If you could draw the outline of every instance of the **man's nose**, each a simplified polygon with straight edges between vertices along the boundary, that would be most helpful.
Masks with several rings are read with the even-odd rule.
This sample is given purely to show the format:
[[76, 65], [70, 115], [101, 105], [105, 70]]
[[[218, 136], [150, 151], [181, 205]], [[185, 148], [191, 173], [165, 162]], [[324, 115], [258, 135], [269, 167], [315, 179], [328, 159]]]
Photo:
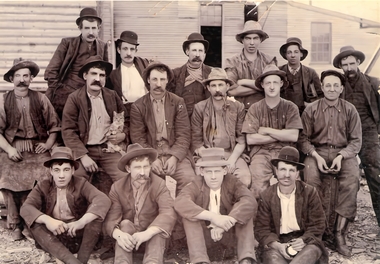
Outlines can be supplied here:
[[126, 53], [127, 51], [127, 55], [130, 55], [131, 54], [131, 50], [129, 49], [127, 49]]

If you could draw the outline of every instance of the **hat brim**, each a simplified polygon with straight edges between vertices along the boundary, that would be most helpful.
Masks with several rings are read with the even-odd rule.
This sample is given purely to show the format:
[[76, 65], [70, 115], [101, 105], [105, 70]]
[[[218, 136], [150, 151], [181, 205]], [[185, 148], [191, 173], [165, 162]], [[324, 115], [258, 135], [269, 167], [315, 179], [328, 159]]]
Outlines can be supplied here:
[[344, 51], [335, 56], [334, 60], [333, 61], [333, 65], [334, 67], [339, 69], [341, 68], [340, 65], [342, 59], [346, 57], [351, 55], [355, 57], [360, 60], [359, 66], [361, 64], [362, 64], [365, 59], [365, 56], [363, 52], [355, 50], [346, 50], [348, 51]]
[[278, 159], [273, 159], [272, 158], [271, 163], [273, 166], [277, 166], [278, 162], [282, 161], [283, 162], [297, 166], [298, 171], [299, 170], [303, 170], [305, 166], [303, 163], [288, 161], [290, 160]]
[[183, 50], [183, 51], [186, 55], [186, 50], [189, 44], [197, 42], [199, 42], [203, 44], [205, 48], [205, 52], [206, 54], [209, 48], [209, 42], [206, 40], [186, 40], [188, 41], [184, 41], [182, 46]]
[[99, 25], [103, 24], [102, 23], [102, 19], [100, 17], [91, 15], [87, 15], [79, 17], [76, 19], [76, 23], [79, 27], [79, 25], [82, 19], [83, 20], [87, 18], [91, 18], [98, 19], [99, 21]]
[[137, 41], [130, 39], [132, 40], [124, 39], [118, 39], [115, 41], [116, 45], [116, 46], [120, 46], [118, 45], [122, 42], [128, 43], [132, 45], [139, 46], [140, 44], [136, 42]]
[[151, 161], [152, 160], [153, 161], [157, 159], [158, 154], [156, 150], [152, 148], [142, 148], [144, 149], [140, 149], [132, 151], [129, 153], [127, 153], [120, 158], [117, 165], [119, 170], [125, 172], [127, 172], [125, 168], [125, 167], [130, 160], [136, 157], [144, 155], [148, 155]]
[[298, 45], [299, 48], [303, 55], [300, 59], [302, 61], [307, 57], [308, 53], [308, 51], [302, 47], [303, 46], [299, 44], [301, 43], [295, 42], [290, 42], [281, 46], [279, 51], [282, 57], [286, 60], [287, 60], [286, 55], [286, 51], [288, 46], [293, 45]]
[[69, 159], [65, 158], [53, 158], [55, 159], [51, 159], [44, 162], [43, 165], [48, 168], [52, 167], [51, 166], [51, 162], [52, 163], [55, 161], [64, 161], [69, 163], [74, 166], [74, 167], [76, 171], [79, 167], [79, 162]]
[[261, 30], [247, 30], [249, 31], [242, 32], [236, 35], [235, 37], [238, 42], [242, 43], [242, 41], [245, 35], [252, 34], [257, 34], [261, 36], [261, 42], [269, 38], [269, 35], [265, 32]]
[[80, 78], [84, 79], [83, 76], [84, 72], [91, 68], [95, 65], [99, 63], [104, 67], [106, 68], [106, 74], [108, 77], [113, 68], [113, 65], [110, 63], [102, 60], [98, 60], [96, 61], [92, 61], [86, 64], [79, 70], [78, 75]]
[[222, 78], [213, 78], [211, 79], [207, 79], [202, 81], [202, 83], [205, 87], [212, 81], [219, 80], [224, 81], [232, 86], [232, 85], [236, 84], [231, 80]]
[[35, 77], [38, 75], [39, 71], [40, 70], [38, 65], [35, 63], [31, 61], [22, 61], [18, 63], [12, 66], [12, 67], [8, 72], [4, 74], [3, 79], [8, 82], [12, 82], [10, 79], [11, 75], [13, 77], [14, 72], [20, 69], [27, 68], [31, 71], [31, 75]]
[[170, 68], [170, 67], [165, 64], [162, 63], [157, 61], [153, 61], [155, 62], [151, 62], [143, 72], [142, 77], [146, 87], [149, 92], [150, 88], [150, 85], [147, 80], [148, 79], [148, 75], [150, 75], [150, 73], [154, 68], [161, 67], [165, 68], [168, 74], [168, 85], [173, 80], [174, 76], [173, 72]]
[[226, 166], [228, 165], [228, 161], [227, 160], [223, 160], [211, 161], [199, 159], [196, 163], [196, 166], [199, 167], [207, 167], [222, 166]]
[[264, 89], [261, 85], [262, 80], [266, 77], [270, 75], [275, 75], [280, 76], [280, 77], [283, 82], [283, 86], [280, 88], [283, 89], [287, 88], [289, 84], [286, 78], [286, 74], [284, 71], [278, 70], [274, 70], [276, 71], [269, 71], [261, 75], [255, 80], [255, 84], [257, 88]]

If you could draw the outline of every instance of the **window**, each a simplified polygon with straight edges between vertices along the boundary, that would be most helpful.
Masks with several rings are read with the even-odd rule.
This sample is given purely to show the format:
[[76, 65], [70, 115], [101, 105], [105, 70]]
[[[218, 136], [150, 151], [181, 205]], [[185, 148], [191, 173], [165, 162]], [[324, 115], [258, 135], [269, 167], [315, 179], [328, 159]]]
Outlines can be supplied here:
[[331, 63], [331, 23], [326, 23], [312, 22], [311, 25], [311, 35], [312, 39], [311, 52], [311, 62], [318, 63]]
[[222, 26], [222, 6], [220, 5], [206, 5], [202, 4], [201, 7], [201, 25], [204, 26]]

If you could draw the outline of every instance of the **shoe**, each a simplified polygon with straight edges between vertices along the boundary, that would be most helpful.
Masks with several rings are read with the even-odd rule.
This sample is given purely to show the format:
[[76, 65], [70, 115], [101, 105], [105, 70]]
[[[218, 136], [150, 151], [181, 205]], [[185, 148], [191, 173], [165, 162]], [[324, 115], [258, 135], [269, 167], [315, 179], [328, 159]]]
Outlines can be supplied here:
[[18, 227], [17, 227], [12, 231], [11, 236], [14, 241], [22, 240], [24, 237], [20, 228]]
[[345, 256], [347, 257], [351, 257], [352, 255], [351, 251], [347, 245], [346, 244], [345, 238], [345, 234], [347, 230], [348, 224], [349, 223], [348, 219], [338, 215], [336, 222], [335, 241], [336, 245], [336, 249], [340, 254]]

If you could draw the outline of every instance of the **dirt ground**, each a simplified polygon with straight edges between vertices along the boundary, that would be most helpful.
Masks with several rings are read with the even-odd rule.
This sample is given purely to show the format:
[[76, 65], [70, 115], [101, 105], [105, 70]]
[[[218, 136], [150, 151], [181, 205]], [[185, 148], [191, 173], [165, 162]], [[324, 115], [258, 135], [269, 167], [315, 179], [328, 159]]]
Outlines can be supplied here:
[[[380, 264], [380, 237], [376, 235], [379, 231], [371, 204], [369, 193], [365, 180], [362, 180], [360, 190], [358, 194], [358, 213], [354, 223], [349, 227], [348, 244], [351, 247], [354, 254], [351, 258], [344, 257], [335, 252], [329, 250], [330, 264], [371, 264]], [[33, 241], [26, 239], [19, 241], [12, 241], [9, 230], [5, 228], [6, 219], [0, 219], [0, 263], [29, 264], [62, 263], [56, 261], [56, 259], [43, 251], [36, 248]], [[179, 252], [176, 256], [171, 256], [165, 260], [165, 264], [174, 263], [182, 264], [189, 263], [188, 252], [185, 250]], [[99, 260], [100, 251], [93, 253], [89, 263], [94, 264], [113, 264], [113, 258], [109, 258], [105, 260]], [[220, 262], [213, 262], [213, 264], [225, 263], [226, 264], [237, 264], [236, 258]], [[136, 259], [135, 263], [141, 263], [141, 260]]]

